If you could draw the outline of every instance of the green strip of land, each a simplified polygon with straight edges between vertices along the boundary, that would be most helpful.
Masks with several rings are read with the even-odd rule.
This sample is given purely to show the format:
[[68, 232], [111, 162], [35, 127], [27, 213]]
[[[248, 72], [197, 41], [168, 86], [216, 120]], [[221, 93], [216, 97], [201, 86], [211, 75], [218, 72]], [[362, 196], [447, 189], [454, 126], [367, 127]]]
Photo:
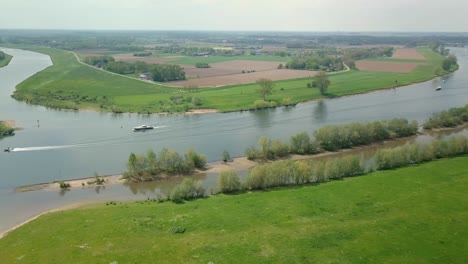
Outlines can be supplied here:
[[[216, 88], [203, 88], [196, 92], [189, 92], [179, 88], [170, 87], [160, 84], [153, 84], [112, 74], [80, 64], [71, 52], [43, 47], [36, 47], [28, 46], [23, 48], [42, 53], [47, 54], [53, 59], [54, 65], [36, 74], [18, 85], [14, 98], [34, 104], [58, 108], [83, 109], [94, 109], [103, 111], [152, 113], [157, 112], [183, 112], [193, 108], [212, 108], [223, 112], [230, 111], [246, 110], [252, 107], [255, 101], [263, 98], [257, 93], [258, 85], [254, 84], [229, 86]], [[436, 76], [436, 72], [443, 74], [440, 68], [443, 57], [427, 48], [419, 48], [420, 52], [427, 58], [426, 64], [419, 66], [410, 73], [395, 73], [360, 71], [354, 70], [330, 75], [331, 84], [328, 90], [328, 96], [341, 96], [362, 93], [382, 89], [395, 87], [395, 84], [402, 85], [428, 80]], [[311, 79], [294, 79], [275, 82], [275, 88], [272, 95], [267, 98], [281, 105], [285, 102], [296, 103], [320, 98], [324, 98], [316, 88], [307, 88], [307, 83]], [[191, 97], [196, 97], [200, 99], [201, 105], [191, 105]], [[174, 97], [183, 97], [182, 100], [174, 100]]]
[[199, 62], [204, 63], [214, 63], [230, 61], [237, 60], [262, 61], [271, 61], [280, 63], [283, 62], [288, 62], [290, 59], [286, 57], [274, 56], [262, 56], [256, 55], [254, 56], [245, 55], [241, 56], [224, 56], [194, 57], [185, 56], [174, 61], [171, 63], [181, 64], [194, 65]]
[[[320, 184], [235, 195], [218, 195], [181, 204], [148, 202], [120, 203], [113, 205], [97, 205], [86, 208], [46, 214], [12, 232], [0, 240], [0, 254], [4, 263], [72, 263], [169, 263], [408, 263], [463, 263], [467, 260], [468, 236], [468, 197], [466, 193], [468, 186], [468, 156], [441, 160], [396, 170], [375, 172], [368, 175]], [[184, 230], [184, 233], [174, 233], [173, 230]]]
[[10, 62], [12, 58], [12, 56], [10, 55], [5, 53], [5, 58], [1, 60], [0, 61], [0, 68], [8, 65]]

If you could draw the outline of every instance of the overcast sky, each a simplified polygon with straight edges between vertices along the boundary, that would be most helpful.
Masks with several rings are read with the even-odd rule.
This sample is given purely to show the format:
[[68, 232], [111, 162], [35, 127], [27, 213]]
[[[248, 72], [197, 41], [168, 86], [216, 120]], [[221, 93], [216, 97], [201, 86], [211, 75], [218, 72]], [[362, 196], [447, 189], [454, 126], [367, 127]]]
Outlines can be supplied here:
[[0, 29], [77, 29], [150, 30], [257, 30], [280, 31], [423, 31], [468, 32], [468, 0], [225, 0], [56, 0], [0, 0]]

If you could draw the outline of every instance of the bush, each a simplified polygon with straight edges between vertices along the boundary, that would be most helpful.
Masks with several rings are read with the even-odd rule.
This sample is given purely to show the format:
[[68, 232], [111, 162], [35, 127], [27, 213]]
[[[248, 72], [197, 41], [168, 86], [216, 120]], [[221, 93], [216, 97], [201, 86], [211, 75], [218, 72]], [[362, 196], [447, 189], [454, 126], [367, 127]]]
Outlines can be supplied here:
[[200, 155], [193, 150], [194, 149], [189, 149], [187, 152], [185, 159], [189, 161], [194, 167], [200, 169], [204, 169], [206, 165], [206, 156], [204, 155]]
[[70, 183], [62, 181], [60, 181], [59, 184], [60, 188], [63, 189], [69, 188], [71, 187]]
[[210, 65], [208, 63], [204, 62], [198, 62], [195, 64], [196, 68], [210, 68]]
[[309, 136], [306, 132], [301, 132], [291, 137], [290, 142], [290, 151], [291, 153], [303, 155], [308, 154], [313, 154], [321, 152], [320, 145], [317, 141], [312, 141]]
[[464, 122], [468, 122], [468, 104], [463, 107], [456, 108], [452, 108], [447, 111], [443, 111], [438, 113], [434, 113], [423, 125], [424, 129], [430, 129], [448, 127], [454, 127], [459, 125]]
[[170, 200], [176, 203], [180, 203], [184, 201], [184, 200], [188, 200], [201, 197], [204, 197], [205, 191], [205, 189], [200, 185], [202, 184], [198, 181], [196, 182], [192, 179], [186, 178], [178, 185], [174, 187], [169, 196]]
[[256, 109], [260, 109], [276, 107], [277, 106], [276, 102], [272, 101], [270, 102], [262, 100], [256, 100], [254, 103], [253, 108]]
[[245, 155], [249, 160], [253, 160], [257, 159], [261, 157], [259, 150], [252, 146], [245, 150]]
[[229, 193], [236, 192], [240, 190], [241, 190], [241, 184], [240, 179], [237, 175], [235, 171], [228, 171], [226, 172], [222, 172], [219, 177], [218, 179], [217, 186], [216, 190], [221, 193]]

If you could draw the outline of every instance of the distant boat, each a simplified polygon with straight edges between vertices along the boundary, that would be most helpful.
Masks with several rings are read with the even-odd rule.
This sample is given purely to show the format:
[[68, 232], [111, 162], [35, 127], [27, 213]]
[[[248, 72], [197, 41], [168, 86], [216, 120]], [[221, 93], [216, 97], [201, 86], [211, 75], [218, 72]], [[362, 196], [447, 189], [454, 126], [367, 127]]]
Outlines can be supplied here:
[[135, 127], [134, 126], [133, 131], [143, 131], [147, 130], [154, 129], [154, 127], [149, 125], [142, 125], [140, 126]]
[[436, 91], [438, 91], [442, 89], [441, 85], [440, 87], [439, 85], [436, 89]]
[[9, 148], [4, 149], [4, 152], [10, 152], [14, 150], [14, 148], [7, 147]]

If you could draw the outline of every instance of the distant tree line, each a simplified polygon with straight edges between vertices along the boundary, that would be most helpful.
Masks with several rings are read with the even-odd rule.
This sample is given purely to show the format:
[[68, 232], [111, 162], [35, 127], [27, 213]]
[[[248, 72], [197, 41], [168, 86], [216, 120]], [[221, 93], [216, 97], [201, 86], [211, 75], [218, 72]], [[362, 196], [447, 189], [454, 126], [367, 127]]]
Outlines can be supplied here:
[[196, 68], [210, 68], [210, 65], [208, 63], [204, 62], [198, 62], [195, 64]]
[[166, 64], [149, 64], [140, 61], [134, 62], [117, 61], [111, 56], [87, 56], [82, 60], [86, 63], [115, 73], [122, 74], [131, 74], [150, 73], [151, 77], [154, 81], [163, 82], [178, 80], [185, 80], [185, 72], [182, 67], [178, 65]]
[[6, 59], [5, 58], [6, 56], [4, 52], [0, 51], [0, 60]]
[[133, 54], [133, 56], [140, 57], [144, 57], [151, 56], [152, 54], [152, 52], [148, 52], [147, 51], [143, 52], [138, 52]]
[[366, 123], [355, 123], [340, 125], [333, 125], [325, 126], [315, 131], [313, 140], [305, 131], [291, 137], [288, 144], [278, 140], [271, 140], [264, 137], [261, 137], [258, 143], [258, 147], [252, 146], [245, 150], [245, 154], [248, 159], [253, 160], [259, 159], [270, 160], [287, 156], [291, 154], [298, 154], [302, 155], [319, 153], [323, 151], [335, 151], [341, 149], [351, 148], [357, 146], [365, 145], [390, 139], [393, 139], [415, 135], [418, 129], [418, 125], [416, 121], [409, 122], [407, 119], [396, 119], [377, 121]]
[[328, 56], [324, 57], [318, 56], [310, 56], [306, 57], [293, 57], [291, 61], [284, 66], [289, 69], [313, 70], [328, 71], [328, 72], [337, 71], [343, 70], [344, 68], [341, 58]]

